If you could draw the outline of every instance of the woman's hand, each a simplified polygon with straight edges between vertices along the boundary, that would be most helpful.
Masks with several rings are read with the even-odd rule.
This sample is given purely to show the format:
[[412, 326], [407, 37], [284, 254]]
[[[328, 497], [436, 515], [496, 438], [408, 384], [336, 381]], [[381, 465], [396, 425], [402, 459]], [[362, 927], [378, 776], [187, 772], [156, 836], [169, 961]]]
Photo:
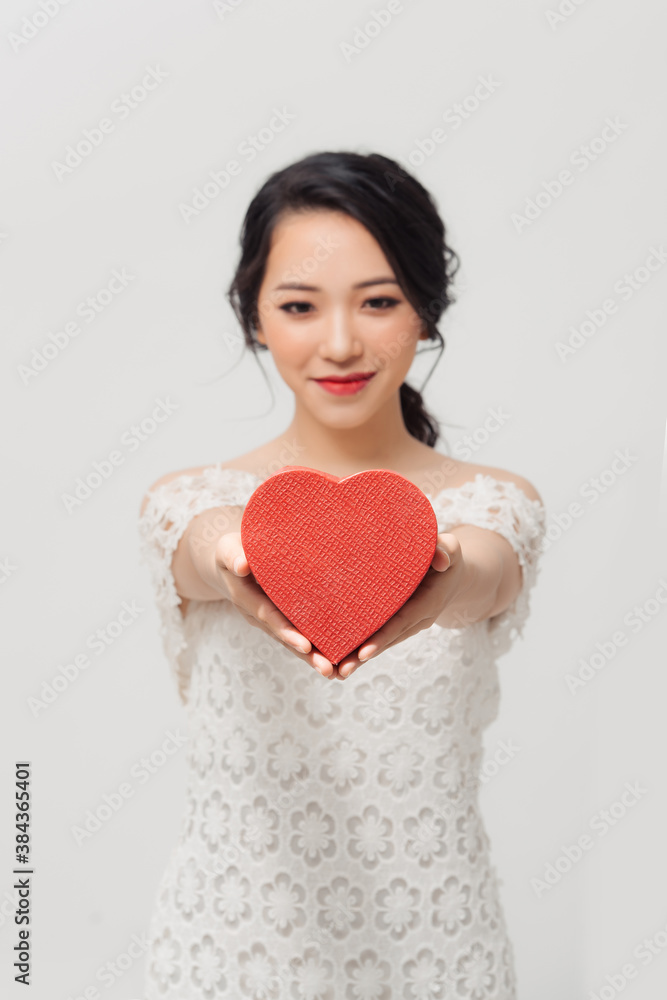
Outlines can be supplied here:
[[362, 643], [355, 652], [346, 656], [337, 666], [338, 675], [344, 680], [372, 656], [432, 625], [459, 590], [466, 576], [460, 541], [456, 535], [449, 533], [439, 533], [435, 554], [426, 575], [412, 595], [396, 613], [377, 631]]
[[205, 582], [219, 591], [234, 604], [250, 623], [266, 632], [325, 677], [330, 677], [334, 672], [334, 666], [320, 651], [314, 650], [309, 640], [299, 632], [295, 628], [270, 599], [256, 581], [250, 570], [242, 545], [240, 531], [231, 531], [221, 535], [214, 549], [208, 565], [198, 565], [198, 571]]

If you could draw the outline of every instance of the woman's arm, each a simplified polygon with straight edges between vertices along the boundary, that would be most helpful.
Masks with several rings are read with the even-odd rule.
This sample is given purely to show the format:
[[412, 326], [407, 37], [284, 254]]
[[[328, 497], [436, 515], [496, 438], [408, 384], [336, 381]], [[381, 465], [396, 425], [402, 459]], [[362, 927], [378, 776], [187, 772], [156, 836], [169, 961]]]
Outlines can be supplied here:
[[216, 555], [222, 536], [230, 532], [238, 533], [238, 541], [240, 545], [240, 527], [244, 509], [240, 507], [220, 507], [210, 509], [201, 513], [190, 521], [175, 551], [172, 566], [177, 591], [182, 597], [202, 601], [210, 601], [228, 599], [229, 595], [223, 584]]
[[[174, 550], [170, 567], [175, 589], [181, 600], [181, 613], [185, 615], [189, 601], [216, 601], [229, 600], [250, 623], [274, 638], [324, 676], [331, 677], [335, 669], [328, 659], [313, 649], [310, 641], [297, 630], [267, 596], [253, 577], [242, 547], [240, 528], [243, 515], [243, 507], [224, 506], [210, 508], [190, 518]], [[175, 477], [168, 475], [155, 483], [150, 492]], [[142, 515], [150, 499], [147, 495], [142, 502]]]
[[449, 628], [460, 628], [497, 615], [510, 605], [520, 590], [522, 573], [517, 556], [507, 540], [494, 531], [465, 524], [452, 528], [448, 535], [457, 537], [460, 547], [462, 572], [456, 584], [452, 576], [448, 582], [452, 597], [447, 600], [446, 607], [436, 619], [438, 625]]
[[[209, 509], [191, 519], [179, 541], [173, 555], [171, 567], [177, 593], [184, 600], [194, 599], [204, 601], [223, 600], [228, 597], [226, 591], [215, 585], [215, 552], [221, 536], [227, 532], [240, 532], [243, 508], [226, 506]], [[158, 479], [143, 498], [140, 512], [142, 516], [149, 501], [149, 494], [160, 487], [185, 474], [197, 474], [201, 469], [189, 469], [184, 472], [170, 473]], [[204, 571], [205, 579], [201, 576]]]
[[[430, 568], [414, 594], [380, 629], [361, 644], [357, 652], [345, 657], [338, 669], [342, 677], [346, 677], [371, 657], [435, 623], [444, 628], [464, 628], [472, 624], [501, 614], [515, 600], [523, 585], [523, 573], [517, 552], [501, 532], [471, 524], [461, 523], [438, 535], [438, 546]], [[507, 474], [507, 479], [511, 481], [531, 500], [543, 501], [534, 487], [522, 477]]]
[[[450, 530], [460, 541], [467, 573], [467, 580], [437, 619], [437, 624], [446, 627], [462, 627], [498, 615], [513, 603], [523, 586], [523, 574], [517, 554], [505, 537], [495, 531], [468, 524], [460, 524]], [[543, 502], [541, 496], [530, 481], [519, 475], [506, 473], [506, 480], [515, 484], [529, 500]]]

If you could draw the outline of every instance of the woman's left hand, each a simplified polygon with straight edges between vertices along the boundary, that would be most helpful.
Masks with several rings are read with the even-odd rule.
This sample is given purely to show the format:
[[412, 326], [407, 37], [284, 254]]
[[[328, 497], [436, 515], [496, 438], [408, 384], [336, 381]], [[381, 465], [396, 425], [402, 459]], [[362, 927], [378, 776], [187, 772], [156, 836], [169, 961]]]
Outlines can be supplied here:
[[347, 655], [335, 668], [331, 677], [346, 678], [371, 657], [433, 624], [456, 594], [465, 575], [465, 566], [459, 538], [451, 533], [439, 533], [434, 557], [426, 574], [414, 592], [404, 604], [381, 628], [366, 639], [355, 652]]

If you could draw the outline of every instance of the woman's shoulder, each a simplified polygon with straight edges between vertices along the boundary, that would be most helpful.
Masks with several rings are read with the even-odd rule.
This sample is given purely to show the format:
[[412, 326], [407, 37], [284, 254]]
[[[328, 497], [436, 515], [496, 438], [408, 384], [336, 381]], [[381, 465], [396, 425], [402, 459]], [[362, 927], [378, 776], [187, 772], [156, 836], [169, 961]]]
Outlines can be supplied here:
[[502, 468], [465, 462], [459, 462], [461, 483], [473, 482], [478, 474], [489, 477], [497, 481], [512, 483], [518, 487], [526, 496], [530, 500], [544, 504], [542, 498], [532, 482], [522, 475]]
[[[455, 488], [474, 482], [478, 474], [488, 476], [497, 481], [514, 483], [532, 501], [543, 503], [542, 498], [534, 486], [527, 478], [506, 469], [467, 462], [439, 453], [435, 456], [431, 452], [424, 465], [416, 469], [409, 477], [425, 492], [436, 494], [444, 489]], [[214, 463], [217, 468], [247, 472], [260, 479], [264, 479], [284, 465], [298, 464], [298, 456], [276, 453], [273, 441], [226, 461]], [[141, 508], [142, 515], [149, 499], [149, 495], [162, 486], [184, 476], [199, 477], [212, 465], [204, 465], [177, 470], [160, 476], [149, 488], [142, 501]]]
[[227, 461], [186, 468], [166, 473], [154, 481], [148, 489], [142, 500], [140, 514], [143, 514], [152, 493], [175, 480], [184, 477], [191, 477], [196, 478], [202, 476], [206, 470], [211, 468], [230, 469], [248, 472], [254, 475], [259, 475], [261, 467], [260, 455], [263, 449], [261, 447], [243, 455]]
[[437, 494], [440, 490], [455, 489], [475, 482], [478, 475], [487, 476], [497, 481], [512, 483], [525, 493], [529, 500], [543, 502], [539, 493], [535, 487], [527, 478], [506, 469], [464, 461], [439, 453], [431, 454], [415, 478], [421, 480], [416, 483], [426, 492]]

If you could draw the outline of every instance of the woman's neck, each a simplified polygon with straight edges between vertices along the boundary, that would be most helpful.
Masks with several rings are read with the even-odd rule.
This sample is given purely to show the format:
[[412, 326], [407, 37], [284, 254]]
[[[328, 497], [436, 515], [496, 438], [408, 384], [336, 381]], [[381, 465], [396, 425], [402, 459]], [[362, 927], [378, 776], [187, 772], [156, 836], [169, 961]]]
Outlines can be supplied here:
[[290, 446], [291, 451], [298, 456], [291, 464], [315, 468], [341, 476], [348, 475], [369, 468], [410, 468], [423, 466], [427, 452], [432, 455], [433, 451], [410, 434], [405, 426], [400, 409], [389, 412], [383, 410], [362, 426], [352, 427], [332, 427], [316, 420], [297, 406], [293, 419], [276, 443]]

